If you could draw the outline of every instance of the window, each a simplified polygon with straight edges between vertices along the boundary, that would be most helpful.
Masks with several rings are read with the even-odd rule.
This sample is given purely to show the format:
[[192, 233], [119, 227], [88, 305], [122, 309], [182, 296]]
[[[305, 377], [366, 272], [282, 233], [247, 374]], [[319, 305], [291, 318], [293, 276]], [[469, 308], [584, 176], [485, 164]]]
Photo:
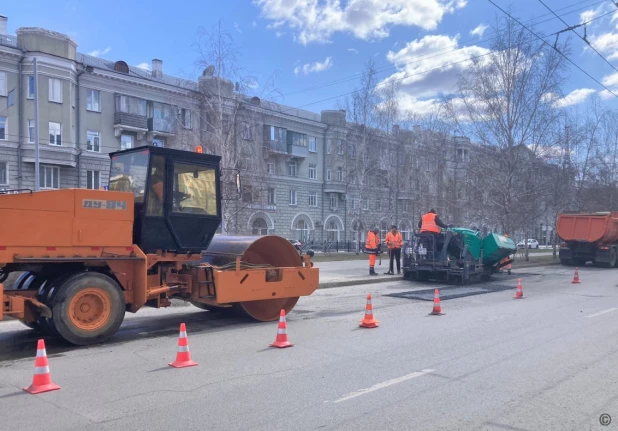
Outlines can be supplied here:
[[54, 145], [58, 146], [62, 145], [62, 141], [61, 137], [62, 133], [62, 127], [60, 123], [53, 122], [49, 122], [49, 141], [50, 145]]
[[[109, 190], [114, 191], [129, 192], [133, 194], [135, 202], [140, 204], [144, 203], [144, 198], [148, 169], [148, 165], [150, 156], [148, 151], [112, 156], [111, 163], [109, 185]], [[153, 156], [151, 176], [151, 191], [150, 196], [164, 190], [157, 185], [162, 185], [163, 178], [161, 176], [164, 168], [158, 168], [156, 164], [156, 158], [162, 156]], [[151, 214], [149, 207], [147, 214]], [[150, 208], [152, 203], [148, 202]]]
[[309, 206], [312, 207], [317, 207], [317, 193], [313, 193], [309, 194]]
[[327, 142], [327, 154], [331, 154], [332, 150], [331, 145], [332, 147], [332, 143], [331, 139], [328, 139]]
[[327, 170], [327, 180], [330, 181], [331, 179], [331, 170]]
[[4, 186], [8, 186], [9, 185], [9, 181], [8, 162], [0, 162], [0, 185]]
[[308, 235], [309, 231], [309, 227], [306, 221], [301, 219], [297, 222], [296, 226], [297, 234], [297, 239], [302, 242], [306, 242]]
[[307, 135], [296, 132], [293, 132], [289, 131], [287, 135], [288, 139], [288, 143], [289, 143], [295, 146], [307, 147]]
[[125, 134], [121, 135], [121, 150], [129, 149], [133, 148], [133, 136], [129, 135], [123, 135]]
[[253, 127], [247, 122], [243, 122], [242, 124], [241, 135], [242, 139], [247, 140], [253, 140]]
[[39, 172], [39, 187], [47, 189], [59, 189], [59, 167], [45, 165], [41, 165]]
[[368, 210], [369, 208], [368, 204], [368, 200], [367, 198], [363, 198], [362, 201], [362, 209], [364, 210]]
[[309, 137], [308, 140], [308, 148], [309, 152], [317, 152], [317, 138], [315, 137]]
[[381, 198], [377, 198], [376, 201], [376, 209], [379, 210], [381, 209]]
[[290, 190], [290, 198], [289, 205], [297, 205], [297, 191], [295, 190]]
[[[165, 181], [164, 177], [165, 167], [165, 160], [163, 156], [159, 155], [153, 155], [151, 163], [151, 185], [147, 202], [147, 215], [152, 216], [163, 216], [163, 195], [165, 188]], [[135, 171], [146, 173], [147, 168], [142, 170], [142, 166], [137, 166]], [[147, 166], [147, 158], [145, 158], [145, 162], [141, 162]], [[112, 173], [114, 173], [114, 164], [112, 164]], [[141, 176], [138, 176], [138, 182], [141, 182]], [[117, 159], [126, 158], [126, 156], [121, 156]], [[111, 186], [109, 190], [113, 190]]]
[[34, 143], [36, 138], [35, 121], [33, 120], [28, 120], [28, 142], [30, 143]]
[[289, 163], [288, 166], [288, 176], [295, 177], [296, 175], [296, 163]]
[[338, 167], [337, 170], [337, 180], [339, 181], [343, 181], [343, 171], [342, 167]]
[[100, 189], [100, 171], [87, 170], [87, 189], [96, 190]]
[[7, 140], [8, 138], [7, 125], [7, 117], [3, 116], [0, 116], [0, 140]]
[[192, 127], [191, 117], [191, 113], [190, 109], [180, 108], [178, 110], [178, 115], [180, 123], [187, 129], [191, 129]]
[[15, 90], [11, 90], [8, 94], [8, 104], [7, 102], [8, 107], [13, 106], [15, 102]]
[[88, 130], [87, 133], [87, 151], [98, 152], [100, 152], [100, 133], [96, 131], [92, 131]]
[[34, 76], [32, 75], [28, 75], [28, 85], [27, 98], [30, 99], [34, 99], [35, 91], [34, 92], [35, 83]]
[[457, 157], [459, 160], [464, 162], [468, 160], [468, 153], [467, 149], [457, 149]]
[[327, 227], [328, 237], [328, 241], [338, 241], [339, 239], [339, 231], [338, 227], [336, 223], [331, 221], [332, 222], [329, 222]]
[[269, 188], [268, 191], [267, 200], [268, 198], [268, 204], [270, 205], [274, 205], [276, 204], [275, 199], [275, 189], [273, 188]]
[[339, 155], [343, 155], [344, 153], [343, 146], [343, 142], [342, 140], [338, 140], [338, 153]]
[[356, 148], [354, 144], [350, 144], [349, 147], [349, 152], [350, 156], [355, 157], [356, 155]]
[[268, 234], [268, 230], [266, 221], [262, 218], [257, 218], [253, 221], [252, 226], [252, 234], [255, 235], [266, 235]]
[[252, 203], [253, 201], [253, 190], [252, 186], [248, 185], [244, 185], [246, 186], [243, 186], [242, 195], [242, 201], [246, 203]]
[[309, 166], [309, 178], [311, 179], [315, 179], [316, 177], [316, 165], [312, 164], [310, 165]]
[[59, 79], [49, 78], [49, 102], [63, 103], [63, 82]]
[[89, 111], [100, 112], [100, 92], [99, 90], [87, 89], [87, 110]]
[[128, 96], [122, 95], [116, 95], [116, 112], [120, 112], [125, 113], [136, 115], [144, 117], [147, 115], [147, 105], [146, 100]]
[[287, 129], [271, 126], [265, 126], [266, 134], [265, 139], [267, 140], [280, 142], [285, 143], [286, 141], [286, 135]]
[[337, 208], [338, 204], [338, 200], [336, 195], [330, 197], [330, 207], [333, 208]]
[[0, 96], [6, 96], [7, 94], [7, 73], [2, 71], [0, 71]]
[[217, 206], [216, 179], [216, 169], [187, 163], [174, 163], [174, 182], [173, 186], [174, 196], [172, 207], [173, 212], [187, 213], [207, 215], [218, 215]]
[[275, 174], [275, 164], [273, 163], [268, 163], [267, 166], [267, 173], [270, 174]]

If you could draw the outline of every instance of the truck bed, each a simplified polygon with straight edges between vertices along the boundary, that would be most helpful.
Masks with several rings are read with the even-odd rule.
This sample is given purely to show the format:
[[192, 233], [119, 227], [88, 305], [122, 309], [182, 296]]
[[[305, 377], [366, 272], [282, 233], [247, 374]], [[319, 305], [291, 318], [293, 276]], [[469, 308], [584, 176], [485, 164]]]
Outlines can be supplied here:
[[600, 244], [610, 244], [618, 241], [618, 212], [611, 212], [588, 213], [579, 213], [575, 214], [563, 213], [558, 216], [557, 225], [557, 234], [562, 240], [567, 242], [571, 241], [595, 243]]

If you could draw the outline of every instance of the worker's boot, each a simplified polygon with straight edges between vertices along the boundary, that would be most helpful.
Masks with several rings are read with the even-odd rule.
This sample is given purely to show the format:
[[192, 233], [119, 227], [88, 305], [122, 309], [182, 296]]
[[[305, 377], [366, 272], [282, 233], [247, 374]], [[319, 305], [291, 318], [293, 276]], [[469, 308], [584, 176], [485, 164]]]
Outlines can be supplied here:
[[377, 275], [377, 274], [372, 266], [371, 268], [370, 266], [369, 275], [375, 275], [373, 276]]
[[397, 275], [401, 275], [401, 271], [399, 270], [397, 270]]

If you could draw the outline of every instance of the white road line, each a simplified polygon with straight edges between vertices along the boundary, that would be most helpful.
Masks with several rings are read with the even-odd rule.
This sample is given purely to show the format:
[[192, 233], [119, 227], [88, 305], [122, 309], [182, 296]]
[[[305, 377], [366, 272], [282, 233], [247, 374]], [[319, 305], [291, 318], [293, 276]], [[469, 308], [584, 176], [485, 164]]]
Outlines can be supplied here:
[[610, 312], [618, 310], [618, 308], [610, 308], [612, 309], [608, 309], [595, 314], [589, 315], [586, 317], [590, 318], [599, 316]]
[[418, 377], [434, 372], [434, 370], [429, 369], [425, 369], [418, 372], [416, 372], [400, 377], [376, 384], [371, 387], [347, 394], [333, 402], [338, 403], [344, 401], [363, 395], [367, 394], [380, 389], [396, 384], [406, 381], [410, 379]]

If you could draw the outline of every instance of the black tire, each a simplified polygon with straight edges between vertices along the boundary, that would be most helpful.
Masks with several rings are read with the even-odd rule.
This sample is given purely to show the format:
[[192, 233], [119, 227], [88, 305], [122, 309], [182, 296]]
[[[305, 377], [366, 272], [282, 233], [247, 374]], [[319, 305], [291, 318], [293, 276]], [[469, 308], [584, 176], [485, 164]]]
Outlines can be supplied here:
[[[124, 320], [126, 304], [123, 293], [118, 285], [113, 279], [106, 275], [94, 272], [74, 274], [63, 281], [52, 301], [53, 323], [56, 330], [61, 337], [70, 343], [76, 345], [87, 345], [104, 342], [116, 332]], [[88, 289], [90, 293], [89, 298], [94, 298], [94, 304], [99, 310], [103, 310], [101, 320], [96, 322], [97, 326], [88, 329], [87, 318], [83, 315], [75, 318], [75, 310], [71, 310], [71, 301], [83, 295]], [[86, 314], [90, 307], [89, 303], [83, 308]]]
[[612, 247], [610, 253], [610, 259], [609, 261], [605, 266], [609, 268], [614, 268], [616, 267], [617, 259], [616, 248]]

